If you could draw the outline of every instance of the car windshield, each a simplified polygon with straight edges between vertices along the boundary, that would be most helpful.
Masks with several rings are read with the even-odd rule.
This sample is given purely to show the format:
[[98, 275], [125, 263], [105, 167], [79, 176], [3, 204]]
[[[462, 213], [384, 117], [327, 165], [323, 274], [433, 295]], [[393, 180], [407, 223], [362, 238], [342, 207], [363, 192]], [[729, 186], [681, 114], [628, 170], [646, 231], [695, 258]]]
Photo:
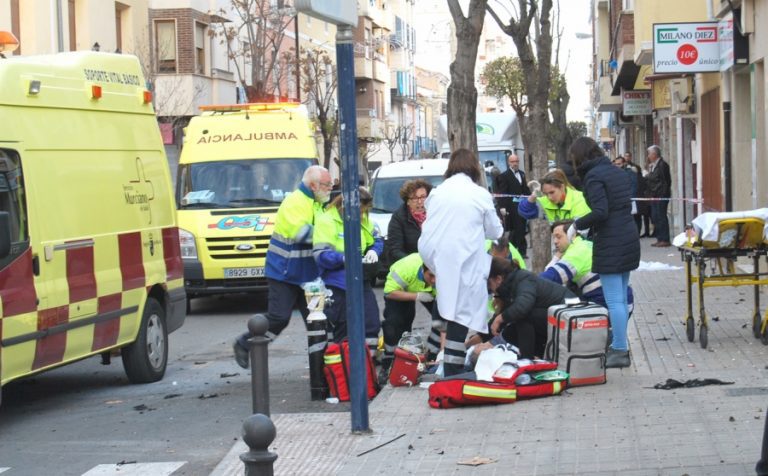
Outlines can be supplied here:
[[177, 208], [236, 208], [273, 205], [281, 203], [284, 197], [298, 186], [305, 169], [317, 162], [313, 159], [280, 158], [282, 159], [253, 159], [205, 162], [181, 165], [179, 171], [179, 182], [177, 201]]
[[406, 181], [416, 179], [421, 179], [426, 181], [434, 186], [438, 185], [444, 181], [444, 177], [440, 175], [438, 176], [402, 177], [384, 178], [376, 178], [373, 183], [372, 187], [373, 205], [372, 212], [385, 213], [391, 213], [399, 207], [403, 203], [400, 197], [400, 190], [402, 186]]

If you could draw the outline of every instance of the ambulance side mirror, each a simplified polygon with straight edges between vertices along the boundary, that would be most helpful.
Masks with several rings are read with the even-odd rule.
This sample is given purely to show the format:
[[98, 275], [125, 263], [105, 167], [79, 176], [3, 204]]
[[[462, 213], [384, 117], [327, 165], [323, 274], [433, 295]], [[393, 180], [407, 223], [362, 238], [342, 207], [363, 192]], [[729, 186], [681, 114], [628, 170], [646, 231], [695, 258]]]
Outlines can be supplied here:
[[11, 247], [11, 239], [10, 220], [10, 216], [8, 212], [0, 212], [0, 259], [7, 257], [9, 255]]

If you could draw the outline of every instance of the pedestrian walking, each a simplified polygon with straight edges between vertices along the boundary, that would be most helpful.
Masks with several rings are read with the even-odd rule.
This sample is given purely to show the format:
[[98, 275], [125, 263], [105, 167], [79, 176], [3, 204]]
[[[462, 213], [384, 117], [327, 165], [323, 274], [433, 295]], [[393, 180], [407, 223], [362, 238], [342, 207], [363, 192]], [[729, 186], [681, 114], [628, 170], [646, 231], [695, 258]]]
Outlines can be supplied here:
[[[276, 338], [288, 324], [293, 309], [297, 307], [305, 321], [308, 315], [308, 311], [302, 283], [312, 281], [318, 277], [318, 270], [312, 255], [312, 239], [315, 222], [323, 213], [323, 204], [329, 200], [333, 183], [328, 170], [320, 166], [311, 166], [305, 170], [299, 187], [284, 199], [277, 211], [274, 228], [267, 251], [265, 275], [267, 279], [268, 289], [267, 317], [269, 324], [266, 336], [272, 339]], [[242, 334], [234, 341], [233, 348], [236, 362], [243, 368], [248, 368], [249, 362], [247, 341], [251, 334], [247, 332]]]
[[[518, 213], [518, 206], [519, 198], [505, 197], [500, 197], [496, 200], [502, 216], [506, 216], [505, 223], [505, 230], [509, 232], [509, 240], [523, 256], [527, 257], [526, 225], [526, 219]], [[527, 196], [532, 193], [527, 184], [526, 175], [519, 167], [520, 161], [517, 155], [511, 153], [507, 159], [508, 169], [496, 177], [494, 183], [494, 193], [505, 195]]]
[[[329, 204], [325, 213], [318, 218], [313, 239], [313, 253], [323, 282], [333, 292], [330, 303], [326, 304], [324, 311], [334, 342], [342, 342], [347, 336], [346, 292], [344, 228], [343, 213], [343, 196], [338, 196]], [[360, 241], [361, 258], [363, 265], [363, 273], [367, 278], [363, 279], [363, 293], [365, 340], [373, 354], [377, 349], [379, 333], [381, 326], [379, 309], [371, 284], [370, 276], [376, 276], [379, 257], [383, 251], [383, 240], [368, 217], [372, 204], [372, 195], [363, 187], [359, 187], [361, 236]]]
[[491, 194], [479, 184], [482, 173], [476, 156], [466, 148], [452, 152], [445, 175], [446, 180], [432, 192], [426, 202], [427, 217], [419, 241], [419, 253], [427, 266], [436, 276], [437, 305], [441, 316], [447, 321], [444, 363], [444, 375], [449, 376], [462, 372], [466, 353], [465, 340], [469, 329], [487, 334], [487, 281], [492, 257], [485, 251], [485, 239], [497, 239], [503, 235], [503, 227], [496, 213]]
[[669, 220], [668, 222], [667, 211], [671, 194], [671, 175], [669, 166], [665, 160], [661, 157], [661, 149], [656, 145], [652, 145], [647, 150], [647, 156], [650, 170], [646, 180], [648, 190], [650, 197], [660, 200], [651, 201], [651, 219], [653, 223], [656, 242], [650, 245], [656, 247], [667, 247], [671, 246], [670, 239]]
[[627, 338], [628, 305], [627, 294], [630, 272], [639, 266], [640, 248], [638, 233], [631, 215], [631, 189], [630, 180], [626, 172], [614, 167], [594, 140], [582, 136], [572, 144], [569, 154], [575, 168], [583, 180], [585, 197], [591, 209], [589, 213], [577, 219], [569, 228], [567, 234], [569, 240], [573, 240], [577, 231], [590, 229], [593, 237], [592, 271], [599, 274], [613, 332], [613, 338], [606, 357], [606, 368], [627, 367], [631, 364]]

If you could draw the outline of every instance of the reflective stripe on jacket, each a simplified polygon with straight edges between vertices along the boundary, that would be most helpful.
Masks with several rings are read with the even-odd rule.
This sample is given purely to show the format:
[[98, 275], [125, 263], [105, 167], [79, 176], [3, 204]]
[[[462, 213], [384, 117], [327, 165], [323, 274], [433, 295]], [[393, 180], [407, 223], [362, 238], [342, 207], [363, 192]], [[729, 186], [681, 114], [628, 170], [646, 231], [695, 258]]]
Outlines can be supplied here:
[[430, 292], [434, 297], [435, 293], [433, 288], [425, 283], [423, 271], [423, 261], [418, 253], [413, 253], [395, 262], [391, 267], [384, 286], [384, 292], [385, 296], [394, 291], [403, 291], [415, 293], [420, 292]]
[[[313, 254], [322, 279], [326, 285], [334, 286], [346, 290], [344, 267], [344, 223], [337, 207], [330, 207], [317, 221], [313, 237]], [[381, 256], [383, 249], [383, 241], [367, 216], [361, 218], [361, 258], [371, 249]]]
[[296, 191], [285, 197], [276, 214], [274, 231], [271, 237], [266, 257], [266, 277], [272, 279], [298, 285], [316, 279], [318, 275], [318, 270], [312, 255], [312, 235], [315, 222], [323, 213], [321, 205], [315, 201], [313, 192], [301, 183]]

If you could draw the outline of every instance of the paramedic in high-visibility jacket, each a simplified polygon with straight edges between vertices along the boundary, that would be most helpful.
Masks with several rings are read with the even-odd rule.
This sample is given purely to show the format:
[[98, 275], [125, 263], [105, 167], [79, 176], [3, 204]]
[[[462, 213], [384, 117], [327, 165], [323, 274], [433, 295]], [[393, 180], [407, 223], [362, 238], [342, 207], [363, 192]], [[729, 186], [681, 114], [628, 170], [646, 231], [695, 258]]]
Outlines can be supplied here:
[[[394, 352], [404, 332], [411, 332], [418, 301], [433, 315], [434, 309], [435, 290], [434, 286], [436, 278], [433, 272], [426, 267], [418, 253], [412, 253], [392, 264], [389, 271], [384, 287], [384, 306], [382, 327], [384, 343], [384, 352], [380, 377], [380, 383], [385, 381], [394, 358]], [[439, 349], [440, 341], [439, 332], [430, 334], [430, 342]]]
[[[275, 224], [266, 255], [266, 268], [265, 273], [268, 283], [268, 303], [267, 318], [270, 325], [266, 334], [271, 340], [281, 333], [288, 324], [293, 309], [297, 307], [302, 316], [306, 321], [308, 311], [304, 292], [300, 285], [318, 278], [318, 270], [312, 255], [312, 240], [316, 221], [323, 213], [323, 204], [328, 202], [333, 184], [329, 171], [322, 166], [311, 166], [305, 170], [301, 182], [296, 190], [285, 198], [278, 209], [275, 219]], [[247, 342], [251, 335], [247, 332], [238, 337], [234, 344], [235, 359], [241, 367], [248, 368], [248, 347]]]
[[[324, 312], [327, 318], [328, 326], [334, 342], [340, 342], [347, 337], [346, 289], [344, 246], [343, 197], [339, 195], [331, 202], [322, 216], [317, 220], [313, 238], [313, 252], [323, 283], [332, 291], [331, 302], [326, 302]], [[368, 266], [376, 266], [383, 249], [383, 240], [368, 217], [372, 204], [372, 196], [365, 188], [360, 187], [361, 258], [364, 268]], [[369, 279], [363, 281], [363, 301], [364, 321], [366, 344], [374, 353], [378, 345], [378, 338], [381, 327], [378, 304]]]
[[[599, 274], [591, 272], [593, 243], [576, 234], [572, 240], [567, 237], [567, 229], [574, 223], [571, 219], [554, 222], [551, 227], [553, 241], [557, 251], [551, 261], [539, 277], [549, 280], [568, 287], [576, 286], [576, 292], [583, 301], [593, 302], [602, 306], [607, 307]], [[628, 286], [627, 292], [628, 312], [630, 315], [634, 309], [632, 288]]]

